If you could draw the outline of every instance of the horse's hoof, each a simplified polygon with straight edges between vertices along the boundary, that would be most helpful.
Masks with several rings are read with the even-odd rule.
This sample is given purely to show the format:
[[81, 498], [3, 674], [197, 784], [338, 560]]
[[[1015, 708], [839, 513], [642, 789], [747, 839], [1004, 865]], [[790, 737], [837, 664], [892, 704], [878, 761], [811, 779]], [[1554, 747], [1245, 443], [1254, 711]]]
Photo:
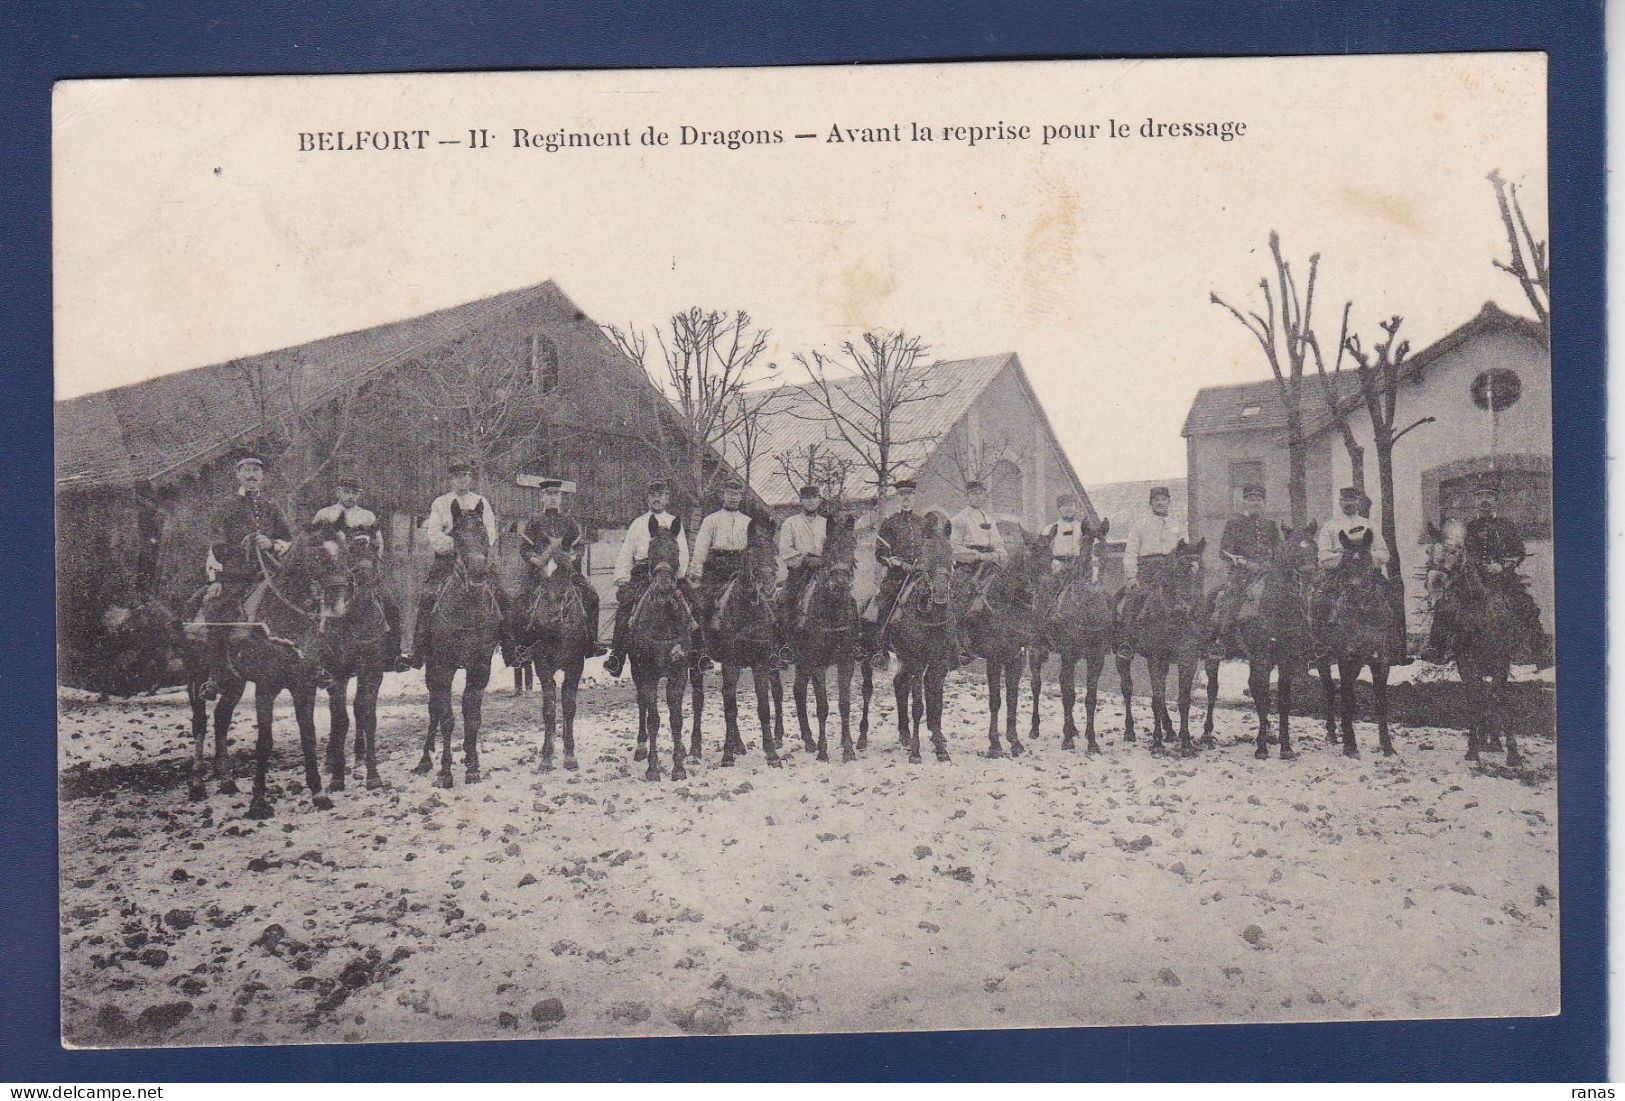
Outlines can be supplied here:
[[770, 767], [777, 768], [782, 768], [784, 765], [784, 760], [778, 756], [767, 757], [767, 763]]
[[544, 772], [550, 772], [553, 768], [553, 759], [548, 756], [543, 756], [540, 762], [539, 771]]
[[995, 743], [990, 743], [987, 756], [991, 759], [996, 759], [1003, 758], [1005, 755], [999, 744]]
[[482, 776], [480, 769], [476, 767], [472, 767], [465, 770], [465, 783], [470, 784], [475, 784], [481, 782]]
[[829, 758], [827, 750], [821, 749], [816, 753], [816, 759], [820, 762], [828, 763]]
[[936, 760], [942, 763], [949, 763], [951, 758], [948, 752], [944, 750], [936, 750]]
[[868, 748], [869, 742], [866, 734], [860, 734], [860, 735], [856, 743], [856, 749], [861, 752]]
[[205, 785], [200, 782], [191, 782], [188, 786], [188, 799], [195, 801], [200, 801], [207, 799], [207, 790]]
[[330, 775], [330, 777], [327, 785], [328, 791], [337, 792], [346, 790], [346, 777], [341, 773]]
[[1358, 747], [1353, 745], [1345, 745], [1343, 749], [1343, 755], [1350, 758], [1358, 758], [1360, 754]]
[[384, 782], [378, 776], [372, 776], [365, 779], [365, 788], [368, 790], [375, 790], [385, 787]]
[[432, 771], [434, 767], [432, 759], [426, 755], [410, 770], [415, 774], [426, 774]]
[[579, 767], [577, 759], [572, 756], [566, 756], [563, 761], [563, 768], [568, 771], [577, 771]]
[[729, 754], [725, 754], [721, 759], [720, 763], [720, 767], [734, 767], [735, 763], [735, 759], [733, 755]]
[[1073, 739], [1069, 737], [1062, 739], [1061, 746], [1062, 750], [1075, 751], [1075, 743]]
[[1255, 759], [1262, 760], [1268, 760], [1270, 756], [1268, 749], [1262, 745], [1255, 749], [1254, 755]]
[[448, 772], [444, 772], [439, 774], [434, 782], [434, 787], [444, 789], [450, 789], [454, 787], [454, 781], [452, 775]]
[[333, 810], [334, 804], [331, 798], [324, 794], [318, 794], [312, 798], [312, 805], [319, 810]]
[[274, 812], [269, 801], [263, 798], [254, 798], [251, 802], [246, 814], [247, 819], [262, 820], [271, 818]]
[[647, 759], [648, 755], [647, 750], [643, 747], [639, 747], [636, 751], [634, 757], [634, 761], [643, 761]]
[[910, 751], [908, 758], [910, 763], [917, 764], [922, 763], [922, 757], [920, 753], [916, 751]]
[[1396, 755], [1396, 751], [1390, 746], [1383, 746], [1381, 749], [1382, 756], [1387, 757], [1391, 757]]
[[1523, 756], [1519, 753], [1515, 751], [1507, 754], [1506, 761], [1507, 767], [1521, 767], [1524, 762]]
[[235, 795], [239, 793], [239, 789], [234, 780], [229, 777], [220, 781], [217, 786], [219, 793], [226, 795]]
[[657, 771], [652, 770], [646, 772], [644, 777], [647, 782], [658, 782], [661, 778], [661, 774]]
[[1091, 739], [1087, 744], [1086, 751], [1086, 755], [1091, 756], [1099, 756], [1102, 752], [1101, 748], [1095, 740]]
[[1127, 729], [1124, 733], [1124, 741], [1128, 743], [1134, 743], [1137, 741], [1137, 737], [1133, 729]]
[[858, 759], [857, 755], [851, 747], [844, 747], [842, 753], [842, 763], [849, 763], [854, 762]]
[[699, 750], [690, 750], [687, 755], [687, 761], [694, 763], [698, 763], [701, 759], [701, 754]]
[[1298, 753], [1294, 750], [1290, 748], [1283, 748], [1279, 754], [1280, 760], [1293, 760], [1298, 757]]
[[1012, 737], [1009, 741], [1009, 747], [1010, 757], [1015, 758], [1021, 756], [1025, 751], [1025, 747], [1017, 740]]
[[679, 763], [673, 769], [671, 773], [671, 779], [674, 781], [685, 780], [689, 777], [686, 769]]
[[1198, 744], [1204, 749], [1216, 749], [1218, 745], [1217, 739], [1210, 733], [1202, 738]]

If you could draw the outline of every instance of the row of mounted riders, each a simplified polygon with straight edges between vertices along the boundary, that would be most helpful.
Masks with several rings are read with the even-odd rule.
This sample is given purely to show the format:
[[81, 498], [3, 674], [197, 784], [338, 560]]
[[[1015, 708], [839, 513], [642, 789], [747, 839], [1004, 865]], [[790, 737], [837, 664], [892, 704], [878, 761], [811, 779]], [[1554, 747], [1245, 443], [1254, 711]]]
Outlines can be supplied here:
[[[827, 761], [827, 671], [834, 667], [843, 760], [867, 747], [873, 657], [892, 653], [900, 744], [918, 762], [922, 717], [939, 761], [950, 757], [941, 724], [944, 676], [968, 657], [985, 659], [989, 692], [989, 756], [1022, 753], [1014, 710], [1024, 664], [1032, 674], [1031, 738], [1038, 735], [1042, 671], [1050, 653], [1059, 655], [1064, 748], [1074, 748], [1077, 666], [1085, 665], [1085, 747], [1096, 754], [1096, 687], [1108, 653], [1114, 656], [1123, 694], [1126, 741], [1135, 741], [1130, 660], [1143, 655], [1151, 681], [1152, 753], [1175, 741], [1182, 756], [1212, 745], [1218, 661], [1232, 653], [1246, 657], [1258, 720], [1256, 757], [1269, 757], [1271, 672], [1277, 675], [1279, 755], [1293, 758], [1289, 716], [1294, 680], [1318, 665], [1326, 700], [1326, 730], [1338, 741], [1331, 665], [1340, 667], [1342, 747], [1355, 756], [1354, 683], [1364, 668], [1371, 671], [1381, 752], [1394, 753], [1387, 722], [1386, 673], [1403, 652], [1401, 613], [1370, 557], [1371, 538], [1345, 543], [1341, 563], [1330, 571], [1318, 565], [1315, 527], [1287, 532], [1270, 562], [1232, 561], [1228, 583], [1210, 594], [1203, 581], [1204, 540], [1180, 543], [1124, 593], [1110, 594], [1102, 586], [1099, 553], [1108, 525], [1085, 531], [1079, 554], [1058, 567], [1045, 536], [1025, 536], [1003, 562], [955, 566], [944, 532], [923, 544], [915, 561], [886, 561], [895, 580], [863, 611], [852, 595], [855, 555], [852, 519], [831, 523], [821, 554], [804, 563], [803, 584], [789, 601], [776, 585], [777, 549], [772, 519], [756, 516], [729, 576], [691, 590], [678, 576], [680, 532], [652, 525], [647, 557], [624, 590], [626, 645], [638, 699], [638, 759], [647, 761], [646, 778], [659, 779], [660, 685], [670, 717], [673, 779], [700, 755], [704, 672], [713, 661], [722, 668], [725, 727], [722, 764], [744, 752], [735, 694], [740, 672], [752, 669], [765, 756], [779, 765], [783, 743], [781, 667], [791, 665], [804, 748]], [[183, 669], [193, 711], [192, 796], [206, 795], [207, 682], [215, 681], [213, 770], [221, 791], [235, 791], [226, 741], [231, 716], [249, 681], [254, 682], [258, 734], [251, 818], [272, 813], [265, 780], [274, 700], [284, 688], [292, 695], [309, 790], [319, 807], [329, 807], [317, 761], [314, 709], [318, 688], [327, 687], [331, 720], [327, 788], [345, 788], [350, 681], [355, 680], [354, 760], [369, 787], [377, 786], [376, 707], [381, 678], [399, 659], [397, 636], [378, 596], [374, 556], [353, 551], [342, 525], [317, 524], [294, 537], [279, 555], [253, 547], [262, 575], [243, 594], [235, 621], [198, 628], [154, 605], [144, 606], [149, 644], [167, 641], [166, 660]], [[595, 626], [572, 552], [558, 544], [530, 549], [527, 588], [516, 601], [502, 594], [483, 518], [466, 512], [453, 525], [448, 563], [419, 620], [431, 722], [417, 773], [431, 772], [435, 737], [442, 743], [436, 786], [452, 786], [452, 680], [461, 669], [466, 782], [478, 782], [481, 705], [495, 649], [535, 670], [544, 695], [542, 767], [552, 767], [556, 726], [561, 726], [565, 768], [574, 768], [574, 701], [585, 658], [597, 650]], [[1454, 564], [1451, 594], [1458, 669], [1484, 692], [1470, 724], [1468, 757], [1500, 741], [1494, 693], [1506, 680], [1519, 628], [1512, 570], [1489, 572], [1467, 558]], [[1200, 744], [1188, 732], [1192, 687], [1197, 666], [1206, 666], [1208, 705]], [[849, 731], [851, 674], [861, 669], [862, 709], [856, 743]], [[1177, 669], [1178, 735], [1167, 707], [1166, 678]], [[684, 752], [684, 689], [692, 693], [693, 721]], [[1514, 733], [1505, 730], [1507, 762], [1520, 763]], [[807, 688], [814, 692], [818, 736], [811, 734]]]

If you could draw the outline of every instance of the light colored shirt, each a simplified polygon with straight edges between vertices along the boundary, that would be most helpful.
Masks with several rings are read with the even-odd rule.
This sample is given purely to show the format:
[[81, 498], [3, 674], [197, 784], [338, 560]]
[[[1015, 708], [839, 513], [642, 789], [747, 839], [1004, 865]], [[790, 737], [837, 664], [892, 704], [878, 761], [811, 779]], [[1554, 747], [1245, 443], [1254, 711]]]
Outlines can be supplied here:
[[381, 557], [383, 536], [382, 529], [378, 527], [376, 514], [357, 505], [346, 509], [341, 503], [333, 503], [317, 511], [312, 519], [315, 524], [337, 524], [342, 521], [343, 525], [352, 531], [359, 529], [371, 529], [363, 532], [371, 539], [371, 550]]
[[460, 495], [455, 492], [448, 492], [434, 500], [422, 528], [434, 553], [440, 555], [452, 553], [455, 546], [452, 536], [453, 522], [451, 507], [454, 501], [462, 511], [467, 512], [482, 506], [483, 521], [490, 544], [495, 547], [499, 540], [497, 519], [493, 507], [482, 495], [475, 493]]
[[[614, 579], [615, 584], [622, 585], [630, 581], [633, 566], [647, 561], [650, 544], [649, 522], [652, 515], [662, 529], [671, 530], [678, 520], [670, 512], [657, 513], [645, 512], [632, 521], [618, 551]], [[681, 577], [687, 573], [689, 561], [689, 551], [686, 537], [680, 531], [677, 536], [678, 556], [677, 576]]]
[[1081, 519], [1068, 520], [1063, 518], [1055, 521], [1046, 531], [1051, 537], [1050, 549], [1053, 557], [1076, 557], [1081, 551], [1081, 534], [1084, 523]]
[[691, 578], [698, 579], [702, 575], [706, 559], [712, 550], [739, 552], [746, 550], [750, 517], [742, 511], [724, 509], [713, 512], [704, 518], [697, 534], [690, 572]]
[[1123, 559], [1125, 580], [1134, 580], [1137, 576], [1138, 558], [1148, 555], [1166, 555], [1172, 552], [1180, 540], [1186, 538], [1184, 526], [1170, 516], [1158, 516], [1154, 513], [1140, 518], [1132, 524], [1126, 541]]
[[780, 572], [782, 577], [806, 555], [822, 556], [827, 529], [827, 519], [821, 515], [798, 512], [787, 519], [780, 528], [778, 539]]
[[1002, 535], [997, 524], [985, 510], [967, 506], [951, 519], [951, 542], [956, 562], [976, 562], [976, 552], [992, 550], [1001, 562], [1006, 559], [1006, 550]]
[[1348, 516], [1340, 514], [1323, 525], [1318, 532], [1319, 563], [1323, 566], [1334, 566], [1340, 563], [1343, 549], [1339, 536], [1346, 533], [1352, 542], [1363, 538], [1367, 531], [1373, 532], [1370, 551], [1373, 564], [1379, 567], [1385, 566], [1388, 560], [1388, 551], [1385, 543], [1376, 532], [1371, 520], [1358, 515]]

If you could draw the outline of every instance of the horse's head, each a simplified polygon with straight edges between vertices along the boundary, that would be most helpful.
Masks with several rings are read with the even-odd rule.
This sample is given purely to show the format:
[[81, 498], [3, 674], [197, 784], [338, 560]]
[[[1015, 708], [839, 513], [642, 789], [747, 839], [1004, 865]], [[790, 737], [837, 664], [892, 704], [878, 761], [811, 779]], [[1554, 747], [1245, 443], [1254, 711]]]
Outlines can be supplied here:
[[314, 523], [293, 538], [282, 557], [278, 575], [278, 584], [291, 595], [306, 591], [317, 596], [324, 616], [338, 619], [347, 613], [353, 596], [354, 584], [351, 574], [351, 558], [348, 540], [340, 526], [327, 523]]
[[1182, 539], [1177, 542], [1160, 577], [1160, 585], [1166, 597], [1175, 602], [1187, 603], [1199, 597], [1203, 590], [1203, 557], [1207, 540], [1203, 537], [1192, 543]]
[[1341, 563], [1344, 568], [1353, 572], [1362, 574], [1370, 570], [1372, 563], [1371, 549], [1374, 541], [1374, 531], [1368, 527], [1357, 536], [1351, 538], [1347, 532], [1339, 532], [1338, 537], [1342, 550]]
[[1275, 561], [1285, 570], [1302, 575], [1311, 574], [1317, 570], [1319, 561], [1318, 535], [1319, 523], [1312, 520], [1300, 528], [1283, 525], [1281, 545]]
[[452, 526], [451, 536], [457, 560], [472, 581], [481, 582], [488, 577], [491, 566], [491, 543], [485, 524], [485, 503], [482, 499], [471, 509], [462, 509], [456, 501], [451, 503]]
[[683, 538], [681, 518], [675, 518], [670, 528], [662, 527], [652, 513], [648, 522], [649, 544], [647, 559], [650, 569], [651, 585], [664, 591], [675, 586], [680, 560], [679, 541]]
[[828, 520], [819, 574], [819, 579], [826, 583], [825, 587], [849, 594], [855, 571], [856, 545], [855, 532], [856, 520], [854, 516], [848, 514]]

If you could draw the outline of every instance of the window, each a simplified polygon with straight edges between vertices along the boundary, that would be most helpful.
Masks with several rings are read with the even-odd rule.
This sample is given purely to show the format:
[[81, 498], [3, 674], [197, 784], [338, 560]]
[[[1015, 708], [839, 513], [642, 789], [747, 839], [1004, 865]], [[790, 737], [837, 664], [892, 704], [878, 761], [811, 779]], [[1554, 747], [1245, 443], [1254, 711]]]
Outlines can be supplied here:
[[1262, 406], [1258, 405], [1247, 405], [1242, 408], [1240, 415], [1245, 418], [1255, 417], [1261, 414], [1262, 410]]
[[544, 394], [552, 392], [558, 386], [560, 369], [560, 359], [557, 345], [550, 337], [542, 333], [534, 333], [531, 340], [530, 372], [532, 383]]
[[[1497, 514], [1512, 521], [1523, 539], [1550, 540], [1552, 532], [1550, 473], [1539, 469], [1502, 469], [1499, 474], [1499, 487], [1496, 510]], [[1484, 470], [1443, 480], [1439, 483], [1439, 505], [1440, 527], [1453, 520], [1465, 523], [1478, 515], [1475, 499], [1478, 488], [1496, 475]]]
[[1475, 405], [1481, 409], [1499, 412], [1509, 408], [1521, 398], [1521, 380], [1515, 372], [1504, 368], [1482, 371], [1474, 379], [1470, 388], [1470, 395]]
[[1229, 504], [1232, 512], [1239, 512], [1242, 507], [1242, 490], [1249, 485], [1264, 485], [1264, 462], [1255, 460], [1232, 460], [1229, 467]]

